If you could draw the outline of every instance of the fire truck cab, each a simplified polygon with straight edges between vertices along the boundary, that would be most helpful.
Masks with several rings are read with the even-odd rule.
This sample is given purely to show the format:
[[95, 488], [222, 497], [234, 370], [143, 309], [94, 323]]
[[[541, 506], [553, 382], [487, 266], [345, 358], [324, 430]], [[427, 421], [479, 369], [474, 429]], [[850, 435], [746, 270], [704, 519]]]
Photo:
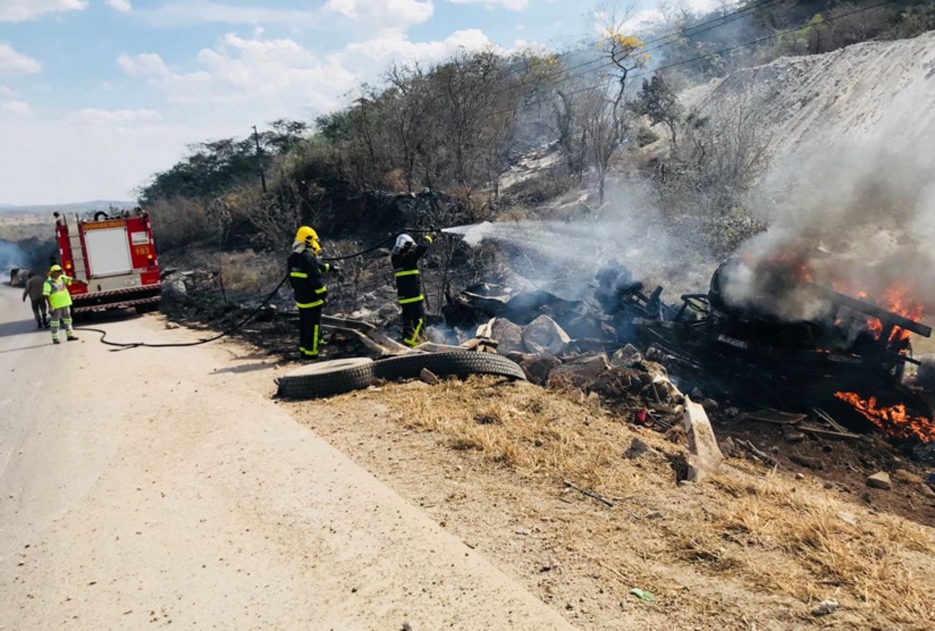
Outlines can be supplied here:
[[58, 257], [66, 275], [74, 279], [69, 288], [72, 297], [74, 314], [133, 307], [140, 313], [158, 308], [161, 291], [161, 278], [149, 214], [138, 208], [133, 211], [122, 211], [112, 215], [99, 210], [89, 218], [82, 219], [76, 215], [73, 222], [69, 222], [63, 214], [55, 213]]

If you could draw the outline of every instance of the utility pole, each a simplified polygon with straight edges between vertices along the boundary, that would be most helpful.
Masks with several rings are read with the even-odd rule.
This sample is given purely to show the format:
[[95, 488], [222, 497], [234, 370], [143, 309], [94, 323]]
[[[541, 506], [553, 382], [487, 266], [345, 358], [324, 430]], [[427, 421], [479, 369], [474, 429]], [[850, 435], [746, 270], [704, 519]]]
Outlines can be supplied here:
[[262, 185], [262, 189], [265, 195], [267, 192], [267, 187], [265, 177], [265, 172], [263, 166], [261, 151], [258, 133], [257, 128], [254, 124], [253, 129], [256, 146], [257, 156]]

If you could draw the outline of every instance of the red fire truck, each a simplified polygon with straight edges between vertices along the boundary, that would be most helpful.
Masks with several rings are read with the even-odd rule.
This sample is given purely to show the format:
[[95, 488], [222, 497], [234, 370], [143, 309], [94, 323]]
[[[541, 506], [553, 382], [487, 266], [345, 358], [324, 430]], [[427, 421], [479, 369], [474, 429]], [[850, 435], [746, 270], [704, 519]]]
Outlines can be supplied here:
[[74, 314], [133, 307], [140, 313], [158, 308], [161, 291], [161, 279], [149, 214], [138, 208], [133, 211], [121, 211], [112, 215], [102, 211], [95, 213], [92, 218], [82, 219], [76, 215], [72, 224], [62, 215], [56, 212], [56, 232], [60, 263], [66, 274], [75, 281], [68, 287], [72, 296]]

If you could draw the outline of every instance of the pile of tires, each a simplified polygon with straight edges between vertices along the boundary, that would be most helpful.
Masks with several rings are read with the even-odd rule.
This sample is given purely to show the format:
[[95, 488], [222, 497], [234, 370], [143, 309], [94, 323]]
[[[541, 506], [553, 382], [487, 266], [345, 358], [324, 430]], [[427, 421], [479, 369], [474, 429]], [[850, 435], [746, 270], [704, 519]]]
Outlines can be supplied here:
[[278, 397], [286, 399], [309, 399], [327, 397], [369, 387], [376, 379], [387, 380], [416, 379], [424, 368], [439, 376], [455, 375], [486, 374], [498, 375], [514, 379], [526, 379], [523, 371], [515, 362], [498, 355], [473, 352], [447, 352], [405, 355], [374, 361], [367, 358], [358, 358], [327, 361], [301, 367], [277, 379]]

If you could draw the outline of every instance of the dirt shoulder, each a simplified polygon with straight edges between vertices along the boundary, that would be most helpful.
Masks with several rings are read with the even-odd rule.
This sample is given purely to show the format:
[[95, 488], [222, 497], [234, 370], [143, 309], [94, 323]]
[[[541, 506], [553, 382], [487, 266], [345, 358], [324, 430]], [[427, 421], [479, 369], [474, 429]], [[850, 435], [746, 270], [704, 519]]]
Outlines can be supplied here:
[[[474, 378], [433, 387], [421, 383], [391, 384], [321, 402], [282, 404], [295, 416], [431, 516], [439, 524], [492, 560], [580, 628], [600, 631], [624, 628], [675, 628], [768, 629], [930, 629], [935, 621], [935, 570], [930, 562], [935, 548], [935, 532], [929, 528], [874, 509], [819, 478], [766, 469], [738, 459], [730, 459], [724, 473], [699, 486], [676, 483], [678, 469], [684, 466], [684, 448], [662, 436], [634, 428], [614, 415], [564, 395], [525, 384], [506, 384]], [[835, 600], [840, 606], [831, 616], [817, 617], [811, 612], [823, 600]], [[564, 485], [565, 480], [600, 494], [613, 505], [608, 506]], [[649, 602], [631, 592], [635, 587], [653, 593]]]

